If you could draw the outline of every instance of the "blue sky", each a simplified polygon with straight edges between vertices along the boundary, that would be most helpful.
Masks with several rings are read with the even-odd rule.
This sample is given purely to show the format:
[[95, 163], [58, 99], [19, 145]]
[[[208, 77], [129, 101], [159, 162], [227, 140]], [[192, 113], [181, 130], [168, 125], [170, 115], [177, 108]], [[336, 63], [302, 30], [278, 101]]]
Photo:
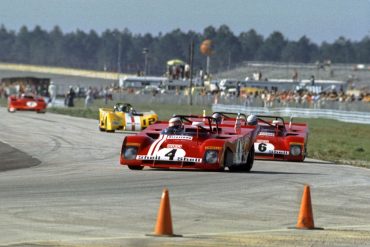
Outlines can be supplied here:
[[211, 25], [217, 28], [223, 24], [228, 25], [235, 35], [253, 28], [266, 38], [274, 31], [279, 31], [290, 40], [297, 40], [305, 34], [312, 41], [319, 44], [323, 41], [334, 42], [339, 36], [343, 36], [353, 41], [360, 40], [366, 36], [370, 36], [370, 0], [233, 0], [187, 0], [183, 1], [165, 0], [0, 0], [0, 24], [11, 30], [18, 31], [21, 26], [25, 25], [32, 30], [36, 25], [40, 25], [43, 29], [50, 30], [57, 24], [65, 32], [70, 32], [78, 29], [86, 31], [93, 29], [100, 33], [107, 29], [122, 29], [127, 28], [133, 33], [151, 33], [156, 36], [159, 32], [165, 33], [179, 28], [183, 31], [192, 30], [198, 32], [203, 32], [204, 28]]

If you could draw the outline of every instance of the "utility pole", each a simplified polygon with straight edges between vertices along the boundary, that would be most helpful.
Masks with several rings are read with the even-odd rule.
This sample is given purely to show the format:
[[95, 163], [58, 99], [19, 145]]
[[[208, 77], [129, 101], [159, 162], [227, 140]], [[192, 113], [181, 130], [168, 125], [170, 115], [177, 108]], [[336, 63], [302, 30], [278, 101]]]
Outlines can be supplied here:
[[117, 71], [119, 75], [121, 72], [121, 54], [122, 46], [121, 48], [122, 43], [121, 45], [122, 38], [121, 33], [118, 33], [119, 36], [118, 41], [118, 49], [117, 64]]
[[190, 69], [190, 73], [189, 90], [189, 105], [191, 105], [193, 104], [192, 99], [192, 93], [193, 81], [192, 83], [193, 75], [193, 64], [194, 48], [194, 41], [192, 40], [190, 45], [189, 52], [189, 57]]
[[144, 75], [147, 76], [147, 75], [148, 69], [147, 71], [148, 63], [148, 55], [149, 51], [148, 48], [143, 48], [142, 54], [143, 52], [144, 56]]
[[118, 47], [117, 64], [117, 72], [118, 86], [120, 85], [120, 81], [121, 67], [121, 52], [122, 48], [121, 45], [122, 37], [120, 32], [119, 31], [116, 33], [118, 36]]

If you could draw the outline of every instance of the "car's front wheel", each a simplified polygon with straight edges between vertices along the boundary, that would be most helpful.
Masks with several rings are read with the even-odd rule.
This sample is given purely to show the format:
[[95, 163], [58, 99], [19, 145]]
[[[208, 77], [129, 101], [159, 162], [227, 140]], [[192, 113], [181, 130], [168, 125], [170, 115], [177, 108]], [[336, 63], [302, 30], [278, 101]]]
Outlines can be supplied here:
[[16, 109], [12, 107], [10, 108], [8, 108], [8, 112], [13, 113], [17, 112], [16, 111]]
[[128, 164], [128, 168], [131, 170], [141, 170], [145, 167], [141, 166], [139, 166], [135, 165], [137, 166], [129, 165]]
[[248, 154], [247, 160], [245, 164], [243, 164], [242, 169], [243, 171], [250, 172], [251, 168], [252, 169], [254, 161], [254, 157], [255, 153], [253, 145]]

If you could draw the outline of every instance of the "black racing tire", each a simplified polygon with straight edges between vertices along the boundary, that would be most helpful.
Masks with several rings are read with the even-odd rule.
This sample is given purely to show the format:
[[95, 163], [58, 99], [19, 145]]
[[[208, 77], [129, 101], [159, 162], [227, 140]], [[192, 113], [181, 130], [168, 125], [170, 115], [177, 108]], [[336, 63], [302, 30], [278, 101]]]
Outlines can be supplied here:
[[224, 157], [224, 167], [228, 167], [229, 171], [231, 172], [235, 172], [240, 171], [240, 166], [237, 166], [233, 165], [233, 155], [232, 150], [231, 152], [228, 148], [225, 152]]
[[246, 172], [250, 172], [253, 166], [255, 153], [254, 148], [254, 147], [253, 145], [248, 154], [247, 161], [244, 165], [243, 163], [242, 170]]
[[131, 170], [143, 170], [144, 167], [143, 166], [139, 166], [135, 165], [136, 166], [130, 165], [128, 165], [128, 168]]

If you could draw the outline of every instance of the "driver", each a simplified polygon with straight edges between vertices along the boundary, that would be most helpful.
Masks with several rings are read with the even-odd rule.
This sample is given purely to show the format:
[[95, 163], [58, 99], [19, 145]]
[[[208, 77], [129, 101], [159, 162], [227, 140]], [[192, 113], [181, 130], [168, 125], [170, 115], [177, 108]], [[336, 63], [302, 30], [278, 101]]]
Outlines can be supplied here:
[[125, 108], [124, 105], [120, 104], [114, 106], [114, 111], [120, 112], [124, 112], [125, 109], [123, 108]]
[[257, 125], [258, 121], [258, 119], [256, 115], [249, 115], [247, 118], [247, 124], [251, 126]]
[[222, 115], [219, 113], [214, 113], [212, 116], [214, 123], [221, 124], [222, 120]]
[[180, 118], [178, 117], [174, 117], [169, 120], [169, 124], [167, 128], [162, 131], [161, 134], [173, 135], [180, 134], [182, 132], [183, 128], [182, 122]]

